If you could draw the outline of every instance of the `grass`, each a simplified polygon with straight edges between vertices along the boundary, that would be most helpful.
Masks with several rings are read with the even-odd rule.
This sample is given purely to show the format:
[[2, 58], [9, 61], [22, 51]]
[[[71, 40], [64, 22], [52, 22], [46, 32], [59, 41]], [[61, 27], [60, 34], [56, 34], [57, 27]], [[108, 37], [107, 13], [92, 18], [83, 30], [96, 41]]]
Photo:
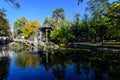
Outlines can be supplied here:
[[89, 42], [80, 42], [80, 44], [92, 46], [101, 46], [101, 43], [99, 42], [100, 43], [96, 42], [97, 43]]
[[107, 42], [105, 42], [102, 46], [101, 42], [91, 43], [93, 42], [80, 42], [80, 44], [85, 45], [94, 46], [98, 47], [96, 46], [101, 46], [111, 48], [120, 48], [120, 42], [115, 42], [113, 41], [109, 42], [111, 41]]

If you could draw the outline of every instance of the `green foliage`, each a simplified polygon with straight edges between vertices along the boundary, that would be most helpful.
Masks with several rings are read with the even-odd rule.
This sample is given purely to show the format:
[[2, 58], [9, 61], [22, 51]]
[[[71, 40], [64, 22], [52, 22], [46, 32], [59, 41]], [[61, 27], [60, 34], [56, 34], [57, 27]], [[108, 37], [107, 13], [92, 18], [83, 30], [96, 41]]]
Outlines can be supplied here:
[[72, 24], [71, 31], [73, 35], [74, 35], [76, 39], [74, 40], [78, 40], [80, 36], [81, 31], [80, 33], [80, 14], [75, 14], [73, 23]]
[[0, 11], [0, 36], [10, 36], [11, 34], [11, 32], [8, 20], [5, 18], [5, 13], [2, 11]]
[[24, 28], [22, 28], [22, 35], [26, 38], [34, 37], [39, 30], [39, 26], [40, 24], [38, 20], [34, 20], [33, 22], [28, 22], [26, 23]]
[[[52, 14], [51, 18], [48, 16], [45, 18], [44, 23], [49, 22], [52, 26], [52, 31], [49, 31], [50, 35], [50, 39], [51, 38], [55, 41], [60, 43], [58, 44], [66, 44], [66, 43], [74, 40], [79, 41], [79, 40], [86, 41], [92, 41], [97, 39], [95, 38], [99, 38], [99, 41], [103, 41], [103, 38], [108, 39], [110, 38], [108, 37], [113, 37], [114, 39], [116, 38], [120, 38], [120, 6], [120, 2], [118, 1], [114, 2], [111, 4], [107, 1], [109, 0], [89, 0], [88, 2], [88, 6], [85, 11], [85, 15], [82, 16], [82, 18], [80, 18], [80, 14], [77, 14], [75, 15], [72, 23], [71, 22], [66, 20], [65, 17], [64, 9], [60, 8], [55, 9]], [[16, 33], [17, 33], [17, 36], [21, 35], [21, 34], [27, 38], [28, 38], [35, 35], [35, 31], [37, 31], [37, 26], [35, 30], [35, 26], [33, 29], [33, 23], [31, 22], [26, 22], [24, 23], [28, 23], [23, 25], [22, 26], [22, 21], [25, 22], [23, 20], [20, 22], [19, 20], [20, 24], [16, 23], [17, 27], [14, 28]], [[84, 0], [78, 0], [78, 2], [82, 2]], [[49, 39], [49, 35], [48, 33], [48, 37]], [[87, 13], [88, 11], [89, 13], [89, 14]]]
[[62, 8], [57, 8], [57, 9], [53, 11], [52, 18], [55, 19], [59, 20], [60, 19], [64, 20], [65, 18], [64, 9]]
[[76, 15], [75, 13], [74, 20], [74, 24], [78, 25], [80, 21], [80, 14], [78, 12]]
[[48, 23], [53, 24], [53, 22], [49, 16], [47, 16], [44, 21], [44, 25], [46, 22], [50, 22]]
[[57, 9], [53, 11], [52, 17], [53, 23], [54, 21], [53, 25], [57, 27], [53, 27], [53, 29], [50, 34], [50, 37], [54, 40], [60, 43], [65, 43], [63, 44], [67, 43], [67, 41], [75, 37], [70, 33], [70, 31], [71, 23], [69, 21], [65, 20], [65, 16], [64, 9], [60, 8], [57, 8]]
[[71, 23], [68, 21], [64, 20], [60, 22], [60, 26], [58, 27], [54, 27], [52, 32], [51, 30], [50, 37], [54, 40], [59, 41], [60, 44], [65, 44], [70, 40], [75, 38], [73, 34], [71, 32], [70, 34]]
[[58, 27], [59, 27], [60, 22], [61, 20], [65, 20], [65, 16], [64, 9], [62, 8], [57, 8], [57, 9], [53, 11], [52, 18], [55, 26]]
[[60, 47], [64, 47], [66, 45], [64, 44], [59, 44]]
[[22, 30], [25, 26], [28, 21], [25, 17], [21, 17], [23, 18], [17, 19], [14, 23], [14, 36], [17, 37], [15, 36], [20, 37], [22, 36]]
[[106, 22], [107, 22], [109, 26], [108, 31], [108, 33], [114, 37], [120, 37], [120, 1], [115, 1], [117, 2], [113, 2], [110, 6], [110, 7], [106, 12], [106, 16], [105, 19], [106, 17]]

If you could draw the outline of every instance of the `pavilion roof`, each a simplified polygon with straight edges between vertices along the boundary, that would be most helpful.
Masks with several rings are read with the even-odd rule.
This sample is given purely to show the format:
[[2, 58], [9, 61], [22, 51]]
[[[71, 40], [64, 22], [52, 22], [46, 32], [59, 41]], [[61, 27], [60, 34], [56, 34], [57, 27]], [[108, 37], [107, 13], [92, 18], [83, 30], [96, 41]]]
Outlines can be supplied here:
[[44, 28], [52, 28], [52, 25], [48, 22], [47, 22], [42, 26], [42, 28], [46, 27]]
[[52, 27], [51, 23], [47, 22], [40, 28], [41, 31], [45, 31], [47, 29], [51, 30], [52, 28]]

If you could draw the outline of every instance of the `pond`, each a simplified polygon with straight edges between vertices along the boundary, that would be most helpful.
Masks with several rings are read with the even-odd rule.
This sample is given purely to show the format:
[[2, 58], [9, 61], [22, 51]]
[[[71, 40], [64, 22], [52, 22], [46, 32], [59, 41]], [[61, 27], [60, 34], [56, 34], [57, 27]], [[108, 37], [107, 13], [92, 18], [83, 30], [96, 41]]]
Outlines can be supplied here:
[[38, 49], [39, 50], [29, 49], [25, 49], [27, 48], [21, 49], [16, 49], [18, 48], [13, 49], [12, 50], [10, 46], [2, 46], [4, 47], [0, 47], [0, 80], [120, 80], [120, 54], [118, 53], [102, 52], [98, 51], [93, 51], [85, 49], [63, 49], [55, 50], [47, 49], [42, 51]]

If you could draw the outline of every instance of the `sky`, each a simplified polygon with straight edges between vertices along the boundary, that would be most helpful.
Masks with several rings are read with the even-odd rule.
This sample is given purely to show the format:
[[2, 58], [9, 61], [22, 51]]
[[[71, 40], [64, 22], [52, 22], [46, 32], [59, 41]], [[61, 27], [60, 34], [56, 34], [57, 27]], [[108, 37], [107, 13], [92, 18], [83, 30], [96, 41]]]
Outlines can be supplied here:
[[6, 17], [8, 20], [11, 27], [12, 29], [13, 27], [13, 25], [16, 20], [17, 19], [19, 18], [26, 17], [26, 18], [28, 21], [32, 21], [36, 19], [39, 20], [40, 23], [44, 23], [43, 22], [46, 16], [52, 16], [52, 13], [55, 9], [59, 8], [63, 8], [65, 11], [66, 18], [69, 20], [73, 20], [74, 15], [77, 13], [84, 14], [84, 10], [86, 6], [86, 2], [85, 2], [86, 0], [82, 3], [79, 4], [81, 5], [77, 5], [77, 0], [17, 0], [20, 4], [21, 7], [18, 9], [16, 9], [12, 7], [7, 3], [3, 0], [0, 0], [0, 8], [3, 8], [7, 10], [6, 12], [5, 12], [7, 16]]
[[11, 27], [12, 29], [14, 24], [14, 23], [16, 20], [16, 19], [24, 17], [29, 21], [32, 21], [37, 19], [42, 24], [46, 16], [52, 16], [52, 12], [56, 9], [59, 8], [63, 8], [65, 10], [65, 14], [67, 19], [72, 21], [74, 17], [74, 16], [76, 13], [80, 13], [82, 17], [82, 15], [86, 12], [84, 12], [86, 7], [87, 7], [86, 2], [89, 0], [85, 0], [81, 3], [79, 4], [81, 5], [77, 5], [77, 1], [79, 0], [17, 0], [20, 4], [21, 7], [18, 9], [16, 9], [12, 7], [7, 3], [6, 4], [5, 0], [0, 0], [0, 9], [3, 8], [7, 10], [6, 12], [5, 12], [7, 16], [6, 17], [8, 20]]

